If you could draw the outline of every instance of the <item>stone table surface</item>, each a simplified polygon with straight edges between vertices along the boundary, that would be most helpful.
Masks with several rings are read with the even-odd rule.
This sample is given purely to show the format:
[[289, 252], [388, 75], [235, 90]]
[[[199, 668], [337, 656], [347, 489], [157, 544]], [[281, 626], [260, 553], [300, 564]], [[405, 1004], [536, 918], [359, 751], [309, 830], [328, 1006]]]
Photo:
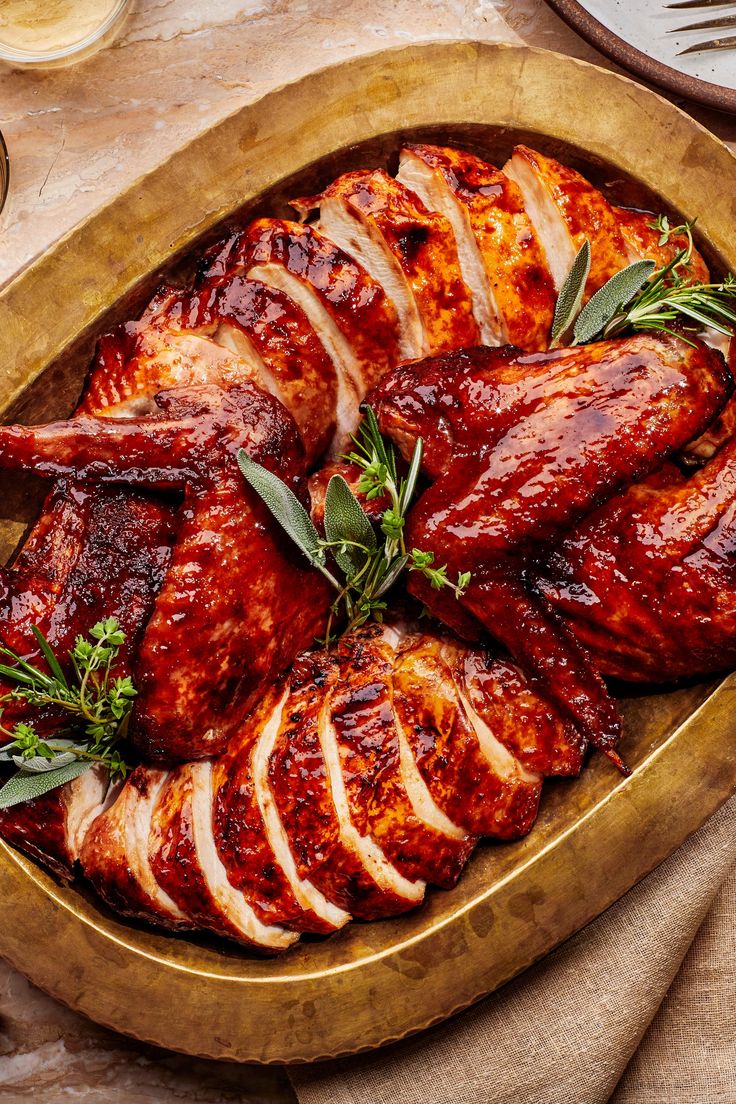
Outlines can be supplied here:
[[[12, 161], [11, 196], [0, 226], [0, 285], [7, 281], [78, 222], [193, 137], [273, 87], [347, 57], [413, 41], [470, 38], [489, 41], [522, 41], [611, 66], [537, 0], [212, 0], [137, 0], [120, 37], [111, 47], [77, 66], [48, 72], [0, 70], [0, 121]], [[44, 996], [10, 968], [0, 964], [0, 1102], [31, 1098], [54, 1104], [80, 1098], [91, 1104], [120, 1100], [128, 1104], [243, 1101], [282, 1104], [296, 1100], [284, 1073], [179, 1057], [123, 1038], [93, 1024]], [[731, 144], [736, 144], [736, 120], [694, 107], [692, 113]]]

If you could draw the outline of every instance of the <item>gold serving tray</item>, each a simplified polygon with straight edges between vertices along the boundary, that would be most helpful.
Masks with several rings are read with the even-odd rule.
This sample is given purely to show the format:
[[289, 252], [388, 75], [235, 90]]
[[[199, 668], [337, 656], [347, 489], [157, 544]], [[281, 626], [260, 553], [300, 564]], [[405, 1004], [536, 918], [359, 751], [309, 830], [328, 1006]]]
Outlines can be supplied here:
[[[378, 1046], [434, 1023], [498, 987], [595, 917], [668, 855], [736, 790], [736, 681], [729, 679], [660, 693], [642, 693], [624, 702], [626, 733], [622, 750], [634, 773], [625, 781], [598, 755], [579, 780], [547, 783], [538, 824], [521, 843], [480, 846], [456, 890], [430, 893], [423, 909], [393, 921], [351, 925], [332, 939], [306, 941], [278, 960], [258, 960], [224, 943], [163, 935], [119, 920], [82, 888], [62, 886], [4, 844], [0, 848], [0, 953], [41, 988], [99, 1022], [153, 1043], [193, 1054], [264, 1063], [306, 1061]], [[133, 316], [161, 277], [181, 277], [192, 263], [187, 259], [216, 237], [222, 221], [255, 213], [287, 214], [286, 197], [316, 190], [343, 169], [392, 163], [403, 136], [453, 142], [502, 160], [516, 139], [527, 140], [579, 167], [616, 199], [698, 219], [699, 244], [717, 268], [736, 268], [736, 160], [720, 142], [669, 103], [624, 78], [572, 59], [529, 48], [443, 42], [388, 51], [337, 66], [280, 89], [224, 120], [81, 225], [0, 293], [0, 332], [4, 336], [0, 394], [5, 419], [46, 420], [72, 409], [97, 335], [114, 321]], [[4, 550], [10, 552], [36, 507], [40, 486], [4, 475], [0, 506]]]

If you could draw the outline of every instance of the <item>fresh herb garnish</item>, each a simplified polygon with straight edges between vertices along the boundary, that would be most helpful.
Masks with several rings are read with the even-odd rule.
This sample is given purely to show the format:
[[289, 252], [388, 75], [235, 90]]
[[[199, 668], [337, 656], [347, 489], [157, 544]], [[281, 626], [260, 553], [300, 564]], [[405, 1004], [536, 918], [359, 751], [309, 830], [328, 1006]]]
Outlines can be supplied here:
[[590, 269], [591, 259], [591, 249], [589, 241], [585, 238], [578, 252], [557, 298], [551, 332], [551, 348], [555, 348], [563, 344], [579, 314], [583, 295]]
[[[116, 618], [107, 618], [91, 627], [88, 640], [79, 635], [70, 654], [71, 673], [68, 679], [61, 664], [40, 630], [34, 626], [32, 632], [51, 673], [40, 670], [8, 648], [0, 645], [0, 654], [12, 664], [0, 663], [0, 677], [14, 684], [13, 689], [0, 698], [0, 733], [9, 740], [0, 749], [0, 761], [11, 761], [20, 769], [0, 790], [0, 809], [37, 797], [76, 777], [95, 764], [105, 765], [111, 780], [126, 776], [128, 769], [117, 749], [117, 744], [125, 736], [136, 691], [130, 677], [112, 678], [111, 669], [125, 638]], [[40, 737], [32, 723], [18, 723], [11, 729], [2, 725], [2, 703], [21, 701], [38, 708], [58, 710], [69, 715], [68, 723], [59, 729], [59, 734], [47, 739]]]
[[[372, 618], [380, 622], [387, 607], [385, 595], [404, 570], [421, 572], [434, 589], [449, 588], [459, 598], [470, 583], [470, 572], [460, 573], [455, 583], [448, 578], [446, 565], [434, 567], [434, 553], [407, 547], [404, 533], [406, 517], [414, 495], [421, 464], [423, 441], [418, 437], [406, 477], [399, 477], [394, 448], [382, 438], [373, 410], [368, 406], [358, 435], [352, 438], [354, 449], [344, 459], [362, 469], [357, 489], [369, 502], [385, 495], [390, 503], [379, 518], [378, 527], [383, 540], [379, 540], [367, 514], [343, 477], [334, 474], [327, 488], [324, 513], [325, 538], [320, 536], [307, 511], [288, 487], [274, 474], [255, 462], [241, 449], [238, 454], [238, 464], [243, 475], [290, 537], [338, 592], [332, 605], [324, 643], [329, 645], [335, 638], [332, 629], [335, 619], [344, 614], [347, 633]], [[344, 577], [339, 580], [328, 565], [328, 552]]]
[[[684, 235], [686, 243], [667, 264], [658, 269], [652, 260], [637, 261], [618, 272], [601, 287], [580, 311], [580, 305], [588, 273], [588, 268], [583, 264], [585, 243], [579, 252], [559, 295], [552, 332], [554, 345], [569, 332], [576, 314], [572, 336], [574, 346], [619, 336], [626, 332], [653, 330], [677, 335], [687, 342], [683, 332], [696, 333], [709, 326], [725, 336], [732, 336], [736, 328], [736, 280], [729, 274], [721, 283], [693, 283], [690, 271], [693, 250], [692, 227], [688, 222], [672, 228], [666, 216], [660, 216], [649, 226], [660, 231], [659, 246], [664, 245], [674, 235]], [[672, 329], [675, 323], [679, 324], [679, 330]]]

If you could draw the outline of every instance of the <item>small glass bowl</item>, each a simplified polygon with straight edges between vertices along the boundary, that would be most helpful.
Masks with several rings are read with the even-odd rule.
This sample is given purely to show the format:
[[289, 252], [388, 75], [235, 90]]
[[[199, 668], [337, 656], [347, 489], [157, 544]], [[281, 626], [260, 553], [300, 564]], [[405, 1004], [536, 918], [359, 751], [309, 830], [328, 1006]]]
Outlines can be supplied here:
[[10, 162], [7, 147], [2, 133], [0, 131], [0, 214], [6, 204], [10, 181]]
[[28, 51], [2, 41], [2, 33], [0, 30], [0, 60], [19, 68], [50, 68], [68, 65], [87, 57], [111, 42], [118, 32], [131, 4], [131, 0], [117, 0], [97, 26], [83, 37], [67, 43], [61, 47], [42, 52]]

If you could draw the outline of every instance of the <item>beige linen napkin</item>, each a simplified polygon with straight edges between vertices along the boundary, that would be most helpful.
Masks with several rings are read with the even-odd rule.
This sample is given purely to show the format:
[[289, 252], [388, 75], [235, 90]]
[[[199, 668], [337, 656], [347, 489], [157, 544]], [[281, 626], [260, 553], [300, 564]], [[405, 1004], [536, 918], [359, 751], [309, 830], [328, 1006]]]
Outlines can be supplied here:
[[736, 948], [736, 799], [732, 799], [680, 850], [592, 924], [536, 966], [474, 1008], [423, 1035], [371, 1054], [310, 1067], [291, 1068], [290, 1075], [300, 1104], [557, 1104], [600, 1104], [613, 1098], [616, 1104], [734, 1104], [736, 1100], [736, 992], [733, 975]]

